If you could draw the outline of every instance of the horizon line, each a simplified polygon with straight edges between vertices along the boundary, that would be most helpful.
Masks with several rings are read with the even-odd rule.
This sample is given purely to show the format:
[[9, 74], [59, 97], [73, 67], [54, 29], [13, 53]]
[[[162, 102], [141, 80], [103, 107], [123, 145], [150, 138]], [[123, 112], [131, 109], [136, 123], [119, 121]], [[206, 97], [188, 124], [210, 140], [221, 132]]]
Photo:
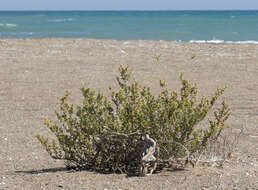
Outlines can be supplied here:
[[12, 9], [5, 10], [1, 10], [0, 8], [0, 11], [258, 11], [258, 9], [166, 9], [148, 9], [144, 10], [144, 9], [110, 9], [94, 9], [90, 10], [90, 9], [85, 10], [81, 9], [50, 9], [52, 10], [44, 9], [38, 9], [24, 10], [20, 9], [14, 10], [16, 9], [10, 10]]

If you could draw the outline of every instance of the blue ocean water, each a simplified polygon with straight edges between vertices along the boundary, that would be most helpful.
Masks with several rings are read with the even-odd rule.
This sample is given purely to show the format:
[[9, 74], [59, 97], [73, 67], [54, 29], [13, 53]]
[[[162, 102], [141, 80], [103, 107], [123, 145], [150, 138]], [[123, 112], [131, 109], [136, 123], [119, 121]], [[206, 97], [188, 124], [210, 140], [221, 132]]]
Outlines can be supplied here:
[[0, 38], [31, 38], [44, 37], [77, 38], [95, 38], [106, 39], [129, 40], [160, 40], [185, 41], [258, 41], [258, 11], [0, 11]]

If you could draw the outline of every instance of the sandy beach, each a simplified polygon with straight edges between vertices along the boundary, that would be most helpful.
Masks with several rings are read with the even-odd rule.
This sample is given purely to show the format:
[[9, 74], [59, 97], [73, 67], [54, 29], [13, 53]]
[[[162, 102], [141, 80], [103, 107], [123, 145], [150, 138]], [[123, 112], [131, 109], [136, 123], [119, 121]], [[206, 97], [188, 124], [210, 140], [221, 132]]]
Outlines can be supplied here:
[[[0, 39], [0, 151], [0, 189], [100, 189], [104, 190], [123, 189], [219, 189], [258, 189], [258, 44], [244, 43], [240, 44], [234, 43], [184, 43], [164, 41], [124, 41], [89, 39]], [[108, 96], [108, 85], [116, 86], [115, 79], [120, 64], [128, 65], [133, 71], [133, 77], [142, 84], [150, 86], [154, 92], [158, 92], [159, 79], [164, 79], [171, 90], [179, 89], [179, 75], [182, 71], [186, 79], [198, 84], [200, 95], [209, 95], [215, 91], [217, 87], [227, 86], [224, 96], [233, 111], [227, 125], [233, 128], [233, 132], [238, 133], [242, 128], [244, 133], [239, 141], [239, 145], [231, 160], [225, 163], [223, 168], [205, 167], [188, 168], [182, 171], [168, 171], [156, 174], [149, 177], [127, 177], [123, 174], [110, 174], [106, 175], [88, 171], [72, 172], [66, 170], [63, 162], [54, 160], [48, 155], [35, 137], [36, 133], [47, 134], [47, 130], [44, 126], [44, 116], [55, 119], [54, 110], [58, 103], [58, 97], [62, 96], [67, 89], [72, 93], [71, 101], [78, 104], [81, 99], [80, 89], [82, 85], [102, 91]]]

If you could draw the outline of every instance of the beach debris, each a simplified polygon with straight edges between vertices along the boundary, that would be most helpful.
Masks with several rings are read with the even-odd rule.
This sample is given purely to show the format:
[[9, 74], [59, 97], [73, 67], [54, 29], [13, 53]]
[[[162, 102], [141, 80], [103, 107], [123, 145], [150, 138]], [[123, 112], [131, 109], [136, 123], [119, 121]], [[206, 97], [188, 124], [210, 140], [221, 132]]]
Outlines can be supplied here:
[[0, 180], [0, 185], [4, 185], [6, 183], [4, 182], [5, 176], [2, 176], [0, 179], [2, 178], [1, 182]]
[[140, 175], [143, 176], [147, 175], [151, 175], [155, 169], [156, 169], [157, 165], [156, 159], [154, 155], [156, 147], [156, 142], [151, 138], [150, 138], [148, 134], [144, 134], [142, 137], [142, 141], [145, 143], [145, 147], [144, 145], [143, 148], [141, 163]]
[[191, 59], [195, 59], [196, 57], [196, 55], [192, 55], [191, 58]]
[[254, 138], [258, 138], [258, 136], [253, 135], [249, 135], [249, 137]]
[[123, 54], [128, 55], [128, 53], [127, 53], [123, 50], [121, 48], [120, 53]]
[[155, 156], [154, 156], [156, 148], [156, 141], [149, 136], [148, 134], [144, 134], [140, 133], [137, 131], [129, 134], [125, 134], [112, 131], [106, 127], [108, 132], [97, 138], [96, 139], [100, 145], [96, 147], [102, 147], [104, 144], [109, 146], [113, 146], [115, 144], [111, 144], [117, 141], [123, 142], [124, 141], [133, 141], [134, 138], [131, 137], [136, 136], [140, 137], [140, 138], [137, 143], [137, 146], [135, 150], [128, 159], [131, 159], [133, 163], [135, 160], [137, 164], [138, 162], [140, 167], [139, 170], [139, 175], [141, 176], [145, 176], [150, 175], [154, 172], [157, 167], [157, 160]]

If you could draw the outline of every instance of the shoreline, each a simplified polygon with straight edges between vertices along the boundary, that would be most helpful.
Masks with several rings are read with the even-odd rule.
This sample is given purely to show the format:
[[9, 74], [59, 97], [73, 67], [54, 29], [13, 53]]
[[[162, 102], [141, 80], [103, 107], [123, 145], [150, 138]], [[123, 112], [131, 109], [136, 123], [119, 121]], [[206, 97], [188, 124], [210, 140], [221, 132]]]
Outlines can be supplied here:
[[195, 44], [258, 44], [258, 39], [256, 42], [256, 40], [230, 41], [217, 39], [211, 40], [192, 40], [188, 41], [174, 40], [145, 40], [139, 39], [135, 40], [117, 39], [113, 39], [95, 38], [81, 38], [73, 37], [75, 38], [69, 37], [70, 38], [62, 37], [0, 37], [0, 41], [3, 40], [18, 40], [20, 39], [25, 40], [29, 39], [34, 40], [51, 40], [55, 39], [72, 40], [94, 40], [113, 41], [119, 41], [123, 42], [128, 41], [134, 42], [141, 41], [160, 42], [183, 43], [182, 44], [192, 43]]

